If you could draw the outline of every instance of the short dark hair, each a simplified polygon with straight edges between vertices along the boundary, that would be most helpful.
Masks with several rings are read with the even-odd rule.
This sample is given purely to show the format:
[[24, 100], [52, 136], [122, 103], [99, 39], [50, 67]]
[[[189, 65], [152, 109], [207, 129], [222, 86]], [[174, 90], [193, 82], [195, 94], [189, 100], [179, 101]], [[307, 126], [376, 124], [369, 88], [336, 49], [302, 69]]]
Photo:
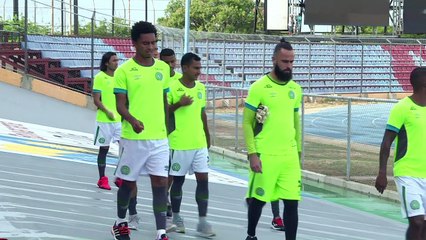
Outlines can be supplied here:
[[100, 70], [104, 72], [107, 70], [107, 66], [106, 65], [110, 60], [112, 56], [116, 56], [117, 54], [114, 52], [105, 52], [107, 53], [103, 54], [100, 65]]
[[161, 57], [168, 56], [174, 56], [175, 54], [175, 53], [172, 49], [168, 48], [165, 48], [161, 50], [160, 55], [160, 60], [161, 58]]
[[286, 49], [287, 50], [292, 51], [293, 49], [291, 45], [291, 43], [286, 41], [285, 38], [281, 38], [280, 42], [275, 46], [274, 53], [273, 52], [274, 56], [282, 49]]
[[201, 58], [196, 54], [190, 52], [185, 54], [182, 57], [181, 62], [181, 66], [188, 65], [189, 65], [194, 61], [201, 61]]
[[417, 67], [411, 72], [410, 77], [410, 82], [412, 86], [414, 91], [415, 91], [421, 88], [422, 87], [426, 87], [426, 67]]
[[141, 33], [142, 34], [147, 34], [154, 33], [156, 38], [157, 38], [157, 30], [153, 24], [149, 22], [142, 21], [138, 21], [140, 22], [136, 22], [132, 27], [131, 32], [131, 39], [136, 42], [139, 38]]

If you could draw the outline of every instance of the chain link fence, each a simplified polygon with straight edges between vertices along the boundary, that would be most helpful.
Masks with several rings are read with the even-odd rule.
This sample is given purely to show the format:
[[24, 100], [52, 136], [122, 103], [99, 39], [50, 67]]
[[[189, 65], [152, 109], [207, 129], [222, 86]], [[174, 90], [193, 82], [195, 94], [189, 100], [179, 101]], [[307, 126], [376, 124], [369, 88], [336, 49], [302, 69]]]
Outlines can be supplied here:
[[[303, 146], [302, 163], [303, 169], [327, 175], [368, 184], [373, 184], [379, 167], [379, 152], [389, 112], [397, 100], [334, 96], [305, 94], [301, 113], [303, 125]], [[215, 86], [208, 85], [208, 104], [206, 109], [209, 117], [209, 124], [213, 145], [240, 153], [246, 154], [246, 151], [242, 126], [242, 119], [244, 107], [244, 99], [247, 95], [247, 89]], [[391, 173], [393, 155], [391, 155], [388, 164], [389, 173]]]

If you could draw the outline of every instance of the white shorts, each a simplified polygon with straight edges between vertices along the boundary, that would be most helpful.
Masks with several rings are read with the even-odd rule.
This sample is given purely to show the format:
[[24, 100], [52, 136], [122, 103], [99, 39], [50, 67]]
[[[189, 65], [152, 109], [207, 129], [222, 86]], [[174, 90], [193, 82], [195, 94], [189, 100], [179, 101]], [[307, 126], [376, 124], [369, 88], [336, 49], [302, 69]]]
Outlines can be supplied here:
[[403, 217], [405, 218], [423, 215], [425, 215], [425, 221], [426, 219], [426, 215], [425, 211], [426, 207], [426, 178], [402, 177], [395, 177], [395, 182], [397, 186], [401, 201], [401, 212]]
[[128, 181], [136, 181], [141, 173], [143, 175], [146, 174], [164, 177], [168, 177], [169, 161], [169, 148], [167, 139], [157, 140], [136, 140], [120, 139], [120, 146], [119, 160], [115, 172], [115, 176]]
[[113, 142], [117, 142], [120, 140], [121, 130], [121, 122], [108, 123], [96, 122], [96, 126], [94, 138], [94, 145], [99, 146], [108, 146]]
[[188, 172], [189, 174], [198, 173], [209, 173], [208, 162], [209, 162], [208, 149], [203, 147], [202, 149], [190, 150], [171, 150], [171, 156], [170, 169], [169, 174], [173, 176], [185, 176]]

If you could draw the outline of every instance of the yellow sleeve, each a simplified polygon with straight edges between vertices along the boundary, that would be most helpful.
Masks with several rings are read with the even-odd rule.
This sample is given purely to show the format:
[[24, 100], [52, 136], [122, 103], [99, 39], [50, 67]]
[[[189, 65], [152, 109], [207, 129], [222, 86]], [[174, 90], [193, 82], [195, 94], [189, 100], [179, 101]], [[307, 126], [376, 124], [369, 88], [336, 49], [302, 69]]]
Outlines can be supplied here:
[[254, 133], [253, 128], [255, 117], [256, 112], [251, 109], [246, 107], [245, 109], [244, 107], [243, 118], [243, 130], [245, 138], [246, 147], [248, 152], [248, 154], [257, 153], [255, 145]]

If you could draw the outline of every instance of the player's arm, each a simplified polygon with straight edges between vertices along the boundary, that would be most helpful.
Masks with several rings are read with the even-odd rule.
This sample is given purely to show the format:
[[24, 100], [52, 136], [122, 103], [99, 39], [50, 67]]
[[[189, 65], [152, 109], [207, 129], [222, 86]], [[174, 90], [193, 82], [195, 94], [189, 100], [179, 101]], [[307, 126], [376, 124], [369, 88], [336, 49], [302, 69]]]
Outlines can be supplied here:
[[247, 107], [245, 107], [243, 113], [243, 124], [242, 122], [246, 146], [249, 155], [253, 154], [257, 154], [257, 152], [255, 146], [254, 134], [253, 127], [256, 120], [255, 119], [256, 112], [254, 110], [250, 109]]
[[131, 115], [126, 105], [127, 103], [127, 94], [121, 93], [115, 93], [116, 99], [117, 110], [118, 112], [122, 117], [122, 118], [131, 124], [133, 129], [136, 133], [141, 133], [144, 128], [143, 123], [138, 120]]
[[166, 90], [163, 94], [164, 109], [165, 115], [165, 121], [166, 129], [169, 129], [169, 109], [168, 98], [168, 94]]
[[299, 155], [299, 161], [301, 161], [302, 143], [302, 137], [301, 124], [301, 120], [299, 112], [295, 110], [294, 115], [294, 122], [295, 134], [295, 138], [297, 145], [297, 147]]
[[104, 106], [101, 100], [101, 91], [97, 90], [94, 90], [93, 93], [93, 97], [94, 103], [97, 108], [102, 111], [112, 120], [114, 120], [115, 117], [113, 113]]
[[203, 122], [203, 126], [206, 138], [207, 146], [209, 149], [211, 145], [210, 135], [208, 127], [207, 115], [204, 108], [203, 107], [201, 117]]
[[250, 167], [253, 172], [260, 173], [262, 172], [261, 162], [257, 154], [255, 143], [253, 127], [256, 120], [256, 110], [251, 109], [247, 107], [247, 103], [245, 109], [244, 107], [243, 118], [243, 130], [245, 138], [246, 146], [247, 148]]
[[386, 188], [387, 184], [387, 164], [390, 153], [390, 151], [392, 143], [396, 137], [397, 136], [397, 132], [389, 129], [386, 129], [382, 142], [380, 149], [379, 162], [379, 172], [377, 177], [376, 180], [375, 186], [377, 190], [381, 193], [383, 193]]

